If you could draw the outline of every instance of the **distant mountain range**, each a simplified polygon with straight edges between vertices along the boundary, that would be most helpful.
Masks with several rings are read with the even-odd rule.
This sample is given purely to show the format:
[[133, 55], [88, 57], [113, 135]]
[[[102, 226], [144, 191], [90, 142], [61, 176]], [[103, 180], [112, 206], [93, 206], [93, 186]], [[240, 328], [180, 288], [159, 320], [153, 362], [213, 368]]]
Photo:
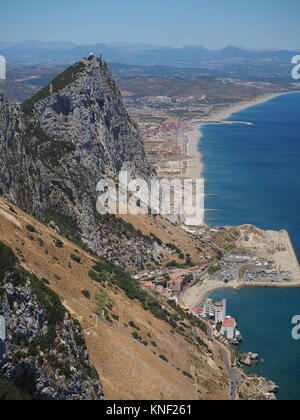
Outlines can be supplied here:
[[118, 43], [99, 43], [92, 45], [77, 45], [67, 42], [44, 42], [32, 40], [23, 42], [0, 42], [0, 54], [4, 55], [11, 64], [25, 63], [36, 64], [56, 63], [67, 64], [78, 60], [92, 52], [97, 56], [101, 55], [108, 61], [114, 63], [121, 63], [131, 65], [160, 65], [183, 66], [199, 66], [214, 67], [219, 63], [234, 63], [251, 64], [255, 63], [263, 65], [268, 65], [273, 64], [278, 65], [282, 64], [287, 65], [291, 62], [291, 58], [300, 51], [268, 50], [251, 50], [229, 46], [225, 48], [217, 50], [209, 50], [200, 46], [188, 46], [177, 48], [140, 43], [136, 44], [130, 44], [122, 42]]

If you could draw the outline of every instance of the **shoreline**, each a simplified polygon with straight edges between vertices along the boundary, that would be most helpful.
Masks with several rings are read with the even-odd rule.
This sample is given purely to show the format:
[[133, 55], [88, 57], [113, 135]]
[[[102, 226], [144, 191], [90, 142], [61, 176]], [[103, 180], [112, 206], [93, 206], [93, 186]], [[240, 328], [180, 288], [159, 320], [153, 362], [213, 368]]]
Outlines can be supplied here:
[[288, 92], [281, 92], [265, 94], [261, 95], [254, 99], [240, 102], [235, 104], [224, 105], [218, 109], [213, 109], [207, 117], [200, 117], [191, 121], [193, 128], [185, 131], [183, 134], [187, 139], [187, 155], [189, 159], [187, 162], [186, 178], [193, 179], [203, 178], [204, 167], [203, 160], [203, 155], [199, 149], [203, 135], [200, 128], [213, 122], [222, 122], [234, 114], [244, 110], [267, 102], [275, 98], [286, 95], [298, 93], [300, 94], [300, 91], [290, 91]]
[[[203, 136], [200, 128], [205, 125], [210, 124], [209, 121], [224, 121], [234, 114], [248, 108], [265, 103], [277, 97], [290, 94], [300, 93], [296, 91], [268, 94], [264, 94], [250, 101], [244, 101], [236, 104], [211, 111], [210, 115], [205, 118], [192, 120], [193, 129], [186, 132], [185, 134], [188, 139], [188, 147], [187, 151], [192, 163], [187, 166], [187, 177], [194, 179], [203, 177], [204, 166], [202, 157], [202, 154], [199, 149], [199, 145]], [[203, 302], [208, 294], [216, 290], [223, 289], [232, 289], [237, 291], [247, 287], [285, 288], [300, 288], [300, 275], [296, 272], [298, 271], [299, 263], [295, 250], [288, 232], [285, 232], [285, 239], [291, 260], [293, 263], [296, 281], [289, 283], [282, 283], [278, 284], [272, 283], [257, 283], [245, 284], [235, 281], [228, 284], [215, 281], [205, 280], [201, 286], [197, 285], [185, 293], [182, 300], [185, 306], [192, 308]]]
[[[198, 307], [202, 305], [210, 294], [218, 290], [223, 290], [228, 289], [237, 292], [243, 289], [257, 288], [274, 289], [300, 289], [300, 282], [295, 282], [283, 284], [283, 283], [278, 284], [274, 283], [260, 283], [256, 282], [250, 283], [238, 283], [235, 281], [226, 284], [221, 282], [213, 282], [210, 280], [206, 280], [208, 282], [197, 287], [199, 288], [195, 293], [195, 290], [192, 291], [193, 295], [194, 301], [191, 301], [190, 296], [182, 298], [181, 302], [190, 309]], [[188, 305], [186, 298], [190, 300]], [[207, 283], [212, 283], [208, 285]], [[198, 285], [196, 284], [194, 287]]]

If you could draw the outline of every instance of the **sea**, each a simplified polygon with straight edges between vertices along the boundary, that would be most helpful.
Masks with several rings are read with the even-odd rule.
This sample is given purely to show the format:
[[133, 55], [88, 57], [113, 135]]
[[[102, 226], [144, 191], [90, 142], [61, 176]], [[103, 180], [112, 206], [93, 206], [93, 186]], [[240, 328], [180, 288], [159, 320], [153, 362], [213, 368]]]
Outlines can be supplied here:
[[[224, 125], [207, 125], [201, 128], [203, 136], [199, 147], [203, 157], [206, 193], [219, 195], [206, 198], [205, 208], [223, 210], [219, 212], [206, 212], [206, 223], [213, 225], [224, 225], [231, 226], [245, 224], [251, 224], [264, 229], [286, 229], [289, 233], [299, 259], [300, 255], [300, 93], [278, 96], [267, 102], [248, 108], [230, 116], [229, 121], [252, 122], [251, 126], [242, 124]], [[211, 294], [212, 299], [227, 299], [229, 314], [235, 317], [244, 340], [238, 351], [258, 353], [266, 363], [250, 368], [251, 371], [275, 381], [281, 390], [278, 396], [279, 400], [300, 400], [300, 340], [292, 339], [292, 318], [296, 315], [300, 315], [300, 289], [247, 288], [237, 292], [229, 289], [219, 290]]]

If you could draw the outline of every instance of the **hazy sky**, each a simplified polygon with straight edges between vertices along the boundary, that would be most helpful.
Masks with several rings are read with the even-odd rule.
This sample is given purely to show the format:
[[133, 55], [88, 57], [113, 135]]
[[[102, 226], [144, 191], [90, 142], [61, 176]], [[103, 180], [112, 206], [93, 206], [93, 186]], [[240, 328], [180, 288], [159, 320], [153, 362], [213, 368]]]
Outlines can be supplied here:
[[55, 41], [64, 40], [79, 43], [114, 42], [118, 41], [141, 42], [178, 46], [189, 45], [202, 45], [209, 48], [219, 48], [228, 45], [244, 46], [249, 48], [300, 49], [300, 0], [130, 0], [1, 0], [0, 9], [0, 41], [19, 41], [33, 39]]

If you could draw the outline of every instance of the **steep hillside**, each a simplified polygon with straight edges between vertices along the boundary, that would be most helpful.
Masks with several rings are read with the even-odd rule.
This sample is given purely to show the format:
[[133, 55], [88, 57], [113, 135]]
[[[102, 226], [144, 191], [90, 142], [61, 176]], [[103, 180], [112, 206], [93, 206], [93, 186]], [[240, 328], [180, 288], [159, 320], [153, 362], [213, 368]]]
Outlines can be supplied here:
[[64, 306], [82, 325], [91, 361], [95, 367], [101, 379], [105, 397], [109, 399], [171, 399], [175, 400], [202, 399], [229, 399], [229, 382], [219, 348], [207, 338], [204, 325], [195, 318], [186, 314], [172, 303], [158, 296], [144, 291], [121, 269], [95, 257], [6, 201], [0, 198], [0, 231], [1, 241], [12, 248], [21, 263], [22, 267], [40, 278], [47, 279], [50, 288], [62, 298]]
[[183, 229], [171, 223], [170, 221], [159, 216], [154, 218], [146, 215], [137, 215], [133, 216], [129, 214], [121, 216], [124, 221], [133, 225], [135, 229], [142, 232], [143, 235], [155, 237], [157, 238], [165, 244], [172, 244], [179, 248], [185, 255], [189, 254], [193, 262], [200, 264], [209, 262], [218, 257], [215, 249], [204, 242], [199, 238], [187, 232]]
[[34, 96], [20, 106], [10, 106], [4, 98], [0, 98], [0, 195], [7, 198], [28, 213], [46, 222], [55, 224], [63, 234], [98, 253], [125, 266], [141, 266], [148, 263], [159, 263], [169, 252], [168, 248], [160, 244], [151, 237], [145, 237], [114, 216], [106, 217], [99, 215], [96, 210], [97, 193], [96, 185], [104, 176], [116, 180], [124, 162], [132, 174], [136, 174], [146, 178], [152, 173], [146, 160], [143, 142], [136, 124], [130, 118], [123, 104], [120, 93], [105, 62], [92, 56], [70, 67]]
[[[6, 331], [7, 339], [4, 348], [5, 355], [0, 354], [0, 377], [10, 381], [29, 398], [41, 400], [96, 400], [103, 399], [103, 394], [98, 375], [89, 362], [89, 358], [81, 326], [67, 312], [61, 303], [59, 297], [54, 293], [38, 278], [25, 270], [18, 267], [11, 267], [0, 279], [0, 314], [5, 318], [7, 327]], [[6, 249], [0, 242], [1, 261], [8, 255], [2, 256]], [[2, 400], [4, 395], [0, 393]]]
[[0, 339], [0, 399], [70, 400], [98, 400], [103, 399], [103, 393], [97, 372], [89, 363], [89, 357], [81, 326], [78, 321], [73, 319], [62, 304], [58, 295], [48, 288], [46, 279], [41, 280], [31, 273], [19, 266], [17, 258], [11, 248], [0, 242], [0, 309], [2, 328]]

